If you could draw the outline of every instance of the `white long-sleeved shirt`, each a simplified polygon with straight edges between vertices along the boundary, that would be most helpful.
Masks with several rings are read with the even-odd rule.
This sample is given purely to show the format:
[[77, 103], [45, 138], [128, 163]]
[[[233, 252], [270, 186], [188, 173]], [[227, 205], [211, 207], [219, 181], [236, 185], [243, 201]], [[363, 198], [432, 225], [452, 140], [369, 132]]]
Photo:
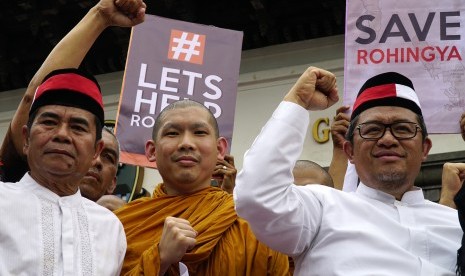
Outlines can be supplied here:
[[417, 188], [404, 194], [402, 200], [398, 201], [393, 196], [371, 188], [361, 183], [355, 193], [348, 193], [320, 185], [297, 186], [293, 184], [292, 168], [300, 155], [309, 120], [308, 111], [297, 105], [289, 102], [282, 102], [245, 155], [242, 172], [238, 173], [234, 195], [237, 213], [248, 221], [259, 240], [274, 249], [293, 256], [296, 266], [295, 275], [425, 275], [455, 275], [456, 253], [460, 245], [462, 234], [456, 210], [425, 200], [421, 189]]
[[60, 197], [37, 183], [27, 173], [18, 183], [6, 183], [0, 182], [0, 194], [2, 198], [0, 202], [0, 275], [71, 275], [100, 276], [119, 275], [126, 250], [126, 240], [123, 227], [118, 219], [112, 212], [81, 196], [79, 191], [74, 195]]

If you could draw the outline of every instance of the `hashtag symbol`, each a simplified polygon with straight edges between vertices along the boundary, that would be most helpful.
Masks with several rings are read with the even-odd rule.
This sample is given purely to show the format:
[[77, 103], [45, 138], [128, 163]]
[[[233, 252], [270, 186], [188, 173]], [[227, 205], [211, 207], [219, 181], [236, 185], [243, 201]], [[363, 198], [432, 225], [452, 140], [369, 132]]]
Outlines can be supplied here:
[[204, 46], [205, 36], [193, 33], [184, 32], [175, 30], [172, 30], [170, 48], [169, 58], [193, 63], [202, 64]]

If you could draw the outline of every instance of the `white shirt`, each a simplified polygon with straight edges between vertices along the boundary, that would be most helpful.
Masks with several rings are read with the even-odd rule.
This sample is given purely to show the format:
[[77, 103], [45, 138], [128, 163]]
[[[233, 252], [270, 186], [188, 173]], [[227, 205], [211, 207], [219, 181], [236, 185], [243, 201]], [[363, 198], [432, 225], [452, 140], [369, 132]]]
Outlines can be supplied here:
[[462, 235], [456, 210], [425, 200], [422, 191], [418, 188], [405, 194], [400, 202], [388, 194], [372, 189], [361, 183], [355, 193], [348, 193], [320, 185], [297, 186], [292, 184], [293, 178], [291, 170], [300, 155], [309, 121], [308, 111], [295, 104], [283, 101], [245, 155], [242, 171], [238, 174], [234, 195], [237, 214], [248, 221], [258, 239], [274, 249], [293, 256], [296, 264], [295, 275], [423, 275], [455, 275], [456, 254], [459, 247]]
[[18, 183], [6, 183], [0, 182], [0, 193], [2, 197], [0, 201], [0, 275], [93, 275], [98, 276], [119, 275], [126, 250], [126, 241], [123, 227], [119, 220], [112, 212], [81, 196], [79, 191], [74, 195], [60, 197], [37, 183], [27, 173]]

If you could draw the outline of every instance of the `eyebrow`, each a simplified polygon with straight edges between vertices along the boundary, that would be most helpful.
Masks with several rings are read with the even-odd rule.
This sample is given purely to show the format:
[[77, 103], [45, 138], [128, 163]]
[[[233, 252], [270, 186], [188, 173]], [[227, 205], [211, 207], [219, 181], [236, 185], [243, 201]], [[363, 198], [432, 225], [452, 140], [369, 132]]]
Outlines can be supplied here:
[[104, 147], [104, 148], [101, 153], [101, 154], [105, 152], [109, 153], [113, 155], [114, 155], [115, 158], [118, 158], [118, 155], [116, 151], [111, 148], [107, 147]]
[[210, 128], [210, 125], [206, 123], [201, 122], [199, 123], [194, 123], [192, 128], [196, 129], [199, 128], [205, 127], [206, 128]]
[[397, 119], [399, 120], [395, 120], [389, 123], [384, 123], [383, 121], [379, 120], [369, 120], [365, 122], [361, 123], [358, 124], [375, 123], [385, 124], [402, 123], [413, 123], [418, 124], [418, 122], [412, 121], [405, 119]]
[[[70, 123], [75, 123], [84, 125], [87, 127], [89, 127], [90, 126], [89, 121], [83, 118], [77, 117], [71, 117], [70, 119]], [[59, 120], [60, 118], [61, 117], [57, 114], [53, 112], [44, 112], [39, 115], [38, 118], [51, 118]]]
[[[194, 129], [204, 127], [208, 128], [211, 126], [207, 123], [201, 122], [196, 122], [189, 127], [190, 129]], [[183, 128], [177, 123], [168, 123], [163, 126], [162, 126], [161, 130], [169, 129], [170, 128], [179, 129]]]
[[89, 121], [83, 118], [77, 117], [71, 117], [70, 120], [71, 124], [72, 123], [82, 124], [88, 127], [90, 126]]
[[43, 117], [47, 118], [48, 117], [56, 119], [59, 119], [59, 117], [56, 113], [50, 112], [43, 112], [45, 113], [41, 113], [38, 117], [39, 118], [43, 118]]
[[181, 128], [179, 124], [173, 123], [168, 123], [164, 125], [159, 129], [162, 131], [166, 130], [167, 129], [173, 128], [175, 129], [179, 129]]

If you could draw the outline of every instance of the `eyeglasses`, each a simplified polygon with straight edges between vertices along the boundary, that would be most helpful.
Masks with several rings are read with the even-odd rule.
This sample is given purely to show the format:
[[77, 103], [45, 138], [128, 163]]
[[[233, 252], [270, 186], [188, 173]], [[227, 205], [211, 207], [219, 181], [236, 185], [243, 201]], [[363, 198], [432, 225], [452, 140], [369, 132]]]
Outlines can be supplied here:
[[411, 139], [415, 137], [419, 128], [421, 130], [417, 123], [409, 122], [397, 122], [389, 124], [385, 124], [377, 122], [369, 122], [360, 124], [356, 127], [359, 131], [361, 137], [366, 140], [377, 140], [384, 136], [387, 128], [389, 128], [392, 135], [398, 140]]

